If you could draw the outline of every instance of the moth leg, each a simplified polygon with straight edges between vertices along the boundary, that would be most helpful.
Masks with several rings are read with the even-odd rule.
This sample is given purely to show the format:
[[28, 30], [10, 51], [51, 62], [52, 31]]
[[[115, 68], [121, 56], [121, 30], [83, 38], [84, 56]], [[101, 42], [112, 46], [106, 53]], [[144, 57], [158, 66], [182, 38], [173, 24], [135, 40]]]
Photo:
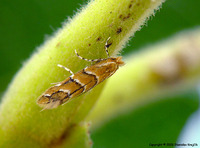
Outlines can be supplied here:
[[50, 84], [55, 85], [62, 83], [60, 82], [55, 82]]
[[45, 107], [39, 112], [41, 112], [47, 109], [47, 107]]
[[109, 41], [111, 37], [109, 37], [106, 42], [104, 48], [105, 46], [105, 50], [108, 57], [111, 57], [109, 56], [108, 47], [112, 44], [108, 44], [108, 40]]
[[78, 57], [83, 60], [90, 62], [96, 62], [101, 60], [103, 59], [88, 59], [84, 58], [77, 53], [76, 49], [75, 48], [75, 52]]
[[65, 102], [61, 104], [62, 106], [69, 102], [69, 98], [70, 99], [69, 97]]
[[73, 75], [75, 74], [69, 69], [62, 65], [58, 64], [57, 66], [62, 68], [69, 72]]

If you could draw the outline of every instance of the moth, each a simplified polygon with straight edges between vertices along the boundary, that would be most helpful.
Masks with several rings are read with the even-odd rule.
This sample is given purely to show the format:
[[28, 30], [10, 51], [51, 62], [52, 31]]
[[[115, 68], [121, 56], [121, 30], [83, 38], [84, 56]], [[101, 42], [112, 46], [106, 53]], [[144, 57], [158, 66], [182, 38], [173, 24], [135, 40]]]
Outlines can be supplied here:
[[121, 56], [117, 57], [110, 57], [108, 51], [108, 47], [111, 45], [107, 43], [111, 37], [109, 37], [106, 42], [104, 47], [108, 58], [104, 59], [92, 59], [94, 60], [84, 58], [79, 55], [75, 49], [76, 54], [80, 59], [85, 60], [91, 62], [96, 62], [90, 66], [89, 66], [74, 74], [71, 70], [59, 64], [57, 65], [62, 68], [63, 68], [72, 74], [72, 75], [63, 81], [51, 87], [44, 92], [37, 100], [37, 104], [45, 109], [51, 109], [56, 108], [60, 105], [66, 103], [71, 99], [84, 93], [87, 92], [92, 89], [92, 88], [111, 76], [118, 70], [119, 66], [125, 65], [124, 64], [124, 63]]

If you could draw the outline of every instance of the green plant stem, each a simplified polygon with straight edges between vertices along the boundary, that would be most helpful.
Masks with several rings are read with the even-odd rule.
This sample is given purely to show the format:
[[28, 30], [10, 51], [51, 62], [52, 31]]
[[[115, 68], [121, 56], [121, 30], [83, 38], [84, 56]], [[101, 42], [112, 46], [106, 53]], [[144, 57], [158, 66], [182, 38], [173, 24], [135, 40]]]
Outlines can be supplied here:
[[20, 71], [16, 75], [4, 96], [0, 109], [0, 134], [1, 136], [0, 145], [14, 146], [18, 143], [18, 147], [23, 145], [29, 147], [30, 143], [28, 141], [34, 142], [40, 145], [48, 145], [55, 140], [59, 141], [73, 125], [77, 124], [83, 120], [93, 106], [97, 99], [103, 86], [103, 83], [96, 87], [90, 92], [76, 98], [63, 106], [58, 107], [57, 109], [41, 111], [41, 109], [36, 103], [37, 98], [48, 88], [50, 87], [52, 83], [61, 81], [68, 77], [70, 74], [56, 66], [59, 64], [66, 66], [74, 72], [76, 72], [82, 69], [87, 65], [91, 65], [88, 62], [81, 60], [75, 55], [74, 50], [76, 49], [81, 56], [90, 59], [101, 58], [105, 58], [106, 54], [104, 49], [105, 41], [111, 36], [109, 51], [110, 55], [116, 55], [122, 47], [128, 40], [131, 35], [143, 25], [145, 21], [162, 4], [163, 0], [139, 0], [135, 1], [131, 0], [96, 0], [91, 2], [78, 13], [72, 20], [67, 23], [50, 39], [41, 46], [24, 65]]

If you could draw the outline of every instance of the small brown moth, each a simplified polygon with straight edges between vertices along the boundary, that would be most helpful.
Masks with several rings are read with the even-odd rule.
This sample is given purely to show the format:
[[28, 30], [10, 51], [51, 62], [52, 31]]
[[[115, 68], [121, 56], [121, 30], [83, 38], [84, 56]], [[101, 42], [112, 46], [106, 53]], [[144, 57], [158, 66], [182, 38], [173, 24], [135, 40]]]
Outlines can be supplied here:
[[107, 48], [111, 45], [107, 43], [110, 38], [110, 37], [109, 37], [106, 42], [105, 47], [106, 52], [108, 56], [108, 58], [104, 59], [93, 59], [95, 60], [86, 59], [82, 57], [75, 51], [76, 55], [81, 59], [91, 62], [96, 62], [96, 63], [83, 69], [80, 71], [74, 74], [72, 71], [67, 68], [63, 66], [58, 64], [59, 67], [63, 68], [71, 73], [72, 75], [65, 80], [61, 82], [56, 85], [51, 87], [44, 92], [37, 100], [37, 104], [45, 109], [50, 109], [55, 108], [62, 104], [67, 103], [70, 98], [73, 98], [79, 95], [88, 91], [98, 84], [102, 82], [106, 79], [113, 75], [119, 67], [123, 65], [124, 63], [121, 56], [114, 58], [116, 57], [110, 57]]

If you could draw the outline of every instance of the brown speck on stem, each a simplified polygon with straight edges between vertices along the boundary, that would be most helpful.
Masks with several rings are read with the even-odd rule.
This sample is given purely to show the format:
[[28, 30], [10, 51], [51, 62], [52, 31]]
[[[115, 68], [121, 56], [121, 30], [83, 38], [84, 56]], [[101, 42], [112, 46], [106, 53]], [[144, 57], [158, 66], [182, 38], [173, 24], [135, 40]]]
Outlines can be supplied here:
[[91, 46], [90, 42], [88, 45], [89, 46]]
[[120, 16], [119, 14], [119, 18], [123, 20], [124, 21], [129, 18], [130, 18], [131, 14], [129, 12], [128, 15], [123, 17], [122, 13]]
[[74, 129], [76, 126], [77, 125], [73, 125], [68, 129], [67, 128], [59, 138], [55, 139], [48, 144], [47, 147], [49, 148], [53, 148], [62, 146], [62, 145], [67, 138], [69, 138], [69, 137], [72, 133], [72, 131], [68, 130], [70, 129]]
[[120, 27], [119, 27], [116, 32], [118, 34], [120, 34], [122, 32], [122, 28]]
[[135, 5], [140, 6], [140, 3], [138, 3]]
[[123, 18], [123, 21], [129, 18], [131, 15], [129, 12], [128, 15]]
[[101, 39], [101, 37], [99, 37], [98, 36], [97, 41], [100, 41]]
[[120, 20], [121, 19], [123, 15], [121, 13], [119, 16]]

